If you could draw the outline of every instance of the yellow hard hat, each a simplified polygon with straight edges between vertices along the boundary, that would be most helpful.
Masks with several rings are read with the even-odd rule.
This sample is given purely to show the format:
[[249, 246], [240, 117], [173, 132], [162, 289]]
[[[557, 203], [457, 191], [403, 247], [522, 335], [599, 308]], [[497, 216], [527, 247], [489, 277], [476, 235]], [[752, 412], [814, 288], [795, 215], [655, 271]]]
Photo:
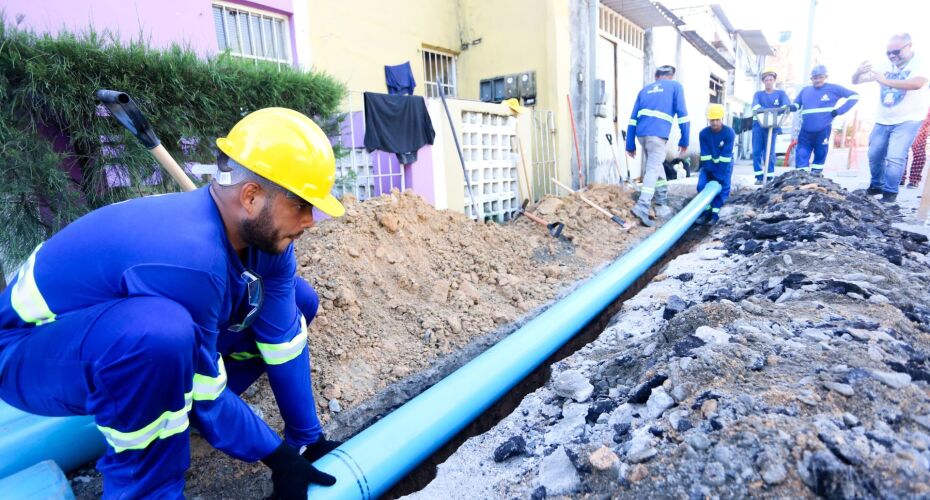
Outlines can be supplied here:
[[335, 159], [331, 144], [324, 132], [308, 117], [294, 110], [283, 108], [265, 108], [251, 113], [240, 120], [229, 132], [226, 138], [218, 138], [216, 143], [220, 150], [247, 169], [293, 193], [332, 217], [343, 216], [345, 208], [330, 192], [335, 182]]
[[502, 104], [506, 105], [513, 111], [518, 114], [525, 111], [525, 107], [521, 105], [518, 99], [513, 98], [502, 101]]
[[711, 120], [724, 118], [724, 107], [720, 104], [714, 103], [710, 104], [707, 110], [707, 118]]
[[762, 72], [760, 77], [763, 79], [768, 75], [772, 75], [777, 81], [777, 74], [774, 68], [770, 67], [766, 67]]

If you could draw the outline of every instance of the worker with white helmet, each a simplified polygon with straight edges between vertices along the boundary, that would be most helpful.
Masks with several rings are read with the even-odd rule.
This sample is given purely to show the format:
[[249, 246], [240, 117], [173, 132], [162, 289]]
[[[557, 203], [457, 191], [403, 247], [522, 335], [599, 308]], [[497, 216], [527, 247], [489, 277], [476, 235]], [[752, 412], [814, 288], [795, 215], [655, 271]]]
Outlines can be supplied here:
[[[752, 142], [753, 168], [757, 185], [762, 185], [764, 173], [764, 164], [767, 164], [768, 174], [774, 173], [775, 161], [775, 151], [774, 144], [781, 131], [780, 127], [773, 127], [770, 135], [760, 122], [760, 115], [767, 111], [775, 110], [788, 113], [790, 103], [790, 99], [784, 90], [776, 89], [777, 74], [773, 68], [766, 68], [761, 75], [764, 88], [754, 94], [752, 106], [753, 117]], [[768, 149], [769, 159], [764, 159]]]

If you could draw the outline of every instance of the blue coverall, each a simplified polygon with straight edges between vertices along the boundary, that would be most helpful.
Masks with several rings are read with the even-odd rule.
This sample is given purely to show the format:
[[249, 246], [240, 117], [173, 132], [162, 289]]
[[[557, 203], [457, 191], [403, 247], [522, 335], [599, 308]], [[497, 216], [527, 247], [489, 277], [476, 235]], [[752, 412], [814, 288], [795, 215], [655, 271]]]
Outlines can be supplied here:
[[[752, 107], [753, 117], [752, 139], [753, 167], [754, 173], [757, 180], [763, 180], [763, 166], [765, 154], [768, 147], [768, 130], [762, 127], [759, 122], [759, 115], [754, 114], [758, 111], [779, 108], [783, 106], [789, 106], [791, 102], [787, 94], [782, 90], [775, 90], [771, 93], [761, 90], [754, 94]], [[775, 146], [776, 140], [781, 131], [781, 127], [774, 127], [772, 131], [770, 155], [768, 162], [768, 173], [774, 173], [775, 161]]]
[[714, 133], [710, 127], [706, 127], [699, 133], [700, 153], [700, 163], [701, 167], [697, 187], [698, 192], [702, 191], [708, 182], [717, 181], [721, 186], [721, 191], [712, 199], [710, 204], [705, 207], [705, 211], [708, 210], [712, 211], [712, 220], [716, 221], [719, 217], [719, 213], [730, 192], [733, 165], [732, 161], [735, 138], [735, 131], [724, 124], [719, 132]]
[[[261, 460], [277, 448], [283, 440], [237, 396], [266, 371], [285, 423], [285, 441], [296, 447], [315, 442], [322, 433], [311, 389], [306, 325], [316, 312], [318, 297], [306, 283], [297, 277], [293, 246], [276, 256], [248, 247], [240, 257], [227, 238], [219, 211], [206, 187], [192, 192], [142, 198], [101, 208], [73, 222], [37, 248], [0, 296], [0, 399], [27, 412], [47, 416], [93, 415], [109, 446], [97, 466], [104, 476], [104, 496], [124, 498], [175, 498], [183, 495], [184, 473], [190, 464], [189, 423], [195, 426], [212, 446], [245, 461]], [[263, 304], [252, 326], [233, 333], [255, 301], [262, 287]], [[261, 276], [260, 287], [247, 274]]]
[[[857, 103], [859, 98], [858, 94], [841, 86], [830, 83], [825, 83], [819, 88], [808, 86], [803, 88], [796, 98], [792, 107], [795, 111], [800, 110], [802, 118], [802, 123], [796, 148], [796, 168], [816, 172], [821, 172], [824, 167], [828, 150], [833, 118], [846, 113]], [[839, 107], [835, 106], [841, 98], [846, 98], [845, 104]], [[814, 155], [812, 165], [810, 159], [812, 150]]]
[[[643, 88], [638, 95], [628, 125], [626, 143], [626, 151], [636, 151], [636, 138], [655, 137], [667, 140], [674, 123], [680, 127], [679, 147], [688, 147], [690, 138], [690, 119], [686, 107], [683, 87], [675, 80], [659, 79]], [[646, 164], [641, 191], [638, 203], [648, 207], [654, 195], [658, 203], [667, 204], [668, 182], [665, 176], [663, 164], [666, 156], [663, 141], [662, 151], [646, 152]]]

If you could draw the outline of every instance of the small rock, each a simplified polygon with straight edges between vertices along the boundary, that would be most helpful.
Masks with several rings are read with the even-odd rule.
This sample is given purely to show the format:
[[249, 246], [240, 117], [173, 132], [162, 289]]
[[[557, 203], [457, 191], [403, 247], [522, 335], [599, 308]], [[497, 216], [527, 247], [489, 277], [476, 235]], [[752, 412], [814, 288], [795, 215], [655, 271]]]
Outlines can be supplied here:
[[725, 469], [721, 463], [715, 461], [709, 463], [705, 466], [704, 473], [705, 478], [710, 485], [719, 486], [725, 483], [726, 477]]
[[545, 444], [561, 444], [568, 443], [583, 435], [585, 430], [585, 419], [582, 415], [577, 415], [572, 417], [564, 418], [550, 428], [544, 437]]
[[553, 215], [557, 211], [563, 207], [564, 203], [562, 200], [557, 197], [551, 197], [541, 200], [536, 209], [537, 213], [542, 216]]
[[708, 326], [700, 326], [694, 333], [695, 336], [708, 344], [726, 344], [729, 342], [730, 336], [724, 332]]
[[342, 411], [341, 406], [337, 399], [332, 399], [331, 401], [330, 399], [328, 406], [329, 410], [333, 413], [338, 413]]
[[742, 300], [739, 304], [744, 310], [752, 314], [759, 315], [763, 314], [765, 311], [762, 307], [748, 300]]
[[396, 214], [388, 213], [379, 213], [375, 216], [377, 220], [388, 232], [393, 233], [397, 232], [399, 223], [399, 219]]
[[568, 370], [559, 374], [553, 383], [553, 390], [560, 396], [573, 399], [579, 402], [586, 401], [593, 394], [594, 388], [593, 386], [582, 373], [576, 370]]
[[663, 318], [670, 321], [673, 317], [687, 309], [687, 304], [682, 298], [676, 295], [671, 295], [666, 302], [663, 314]]
[[805, 338], [817, 342], [826, 341], [830, 339], [830, 336], [817, 329], [812, 329], [808, 328], [803, 331], [801, 335]]
[[703, 260], [716, 260], [726, 255], [727, 251], [719, 249], [709, 249], [699, 252], [699, 258]]
[[700, 432], [694, 432], [685, 437], [685, 441], [696, 450], [705, 450], [709, 448], [712, 444], [708, 437], [704, 433]]
[[653, 437], [646, 428], [640, 428], [634, 433], [627, 451], [627, 459], [633, 463], [640, 463], [648, 460], [657, 454], [657, 450], [653, 445]]
[[756, 462], [763, 480], [766, 484], [773, 485], [782, 483], [787, 478], [787, 470], [782, 459], [773, 452], [765, 451], [757, 457]]
[[652, 355], [655, 351], [657, 347], [657, 344], [658, 343], [655, 342], [648, 344], [644, 349], [642, 353], [643, 358], [644, 357], [648, 357]]
[[589, 455], [589, 461], [596, 470], [605, 471], [614, 467], [620, 460], [616, 453], [606, 446], [602, 446]]
[[658, 373], [651, 378], [646, 382], [636, 387], [631, 393], [628, 402], [632, 404], [642, 404], [646, 403], [653, 389], [653, 388], [661, 386], [669, 377], [663, 373]]
[[458, 316], [453, 314], [447, 317], [446, 321], [449, 325], [450, 329], [453, 333], [458, 334], [462, 333], [463, 329], [461, 320]]
[[716, 399], [708, 399], [702, 403], [700, 408], [703, 416], [705, 418], [712, 416], [716, 413], [718, 407], [718, 403]]
[[853, 387], [847, 384], [827, 381], [823, 384], [826, 388], [838, 393], [846, 397], [850, 397], [854, 395], [855, 391]]
[[900, 389], [907, 386], [911, 383], [911, 376], [905, 373], [888, 372], [877, 370], [870, 370], [869, 372], [871, 376], [889, 386], [896, 389]]
[[641, 464], [636, 464], [632, 469], [629, 475], [629, 479], [631, 483], [637, 483], [641, 481], [649, 476], [648, 468]]
[[356, 247], [348, 247], [347, 249], [347, 253], [350, 257], [357, 258], [361, 255], [359, 251]]
[[647, 418], [652, 419], [658, 418], [665, 410], [674, 406], [675, 402], [673, 398], [667, 394], [663, 388], [660, 387], [652, 390], [652, 393], [647, 402]]
[[687, 272], [685, 273], [679, 274], [676, 278], [681, 281], [684, 282], [688, 282], [692, 280], [693, 278], [693, 273]]
[[539, 469], [539, 474], [537, 480], [539, 485], [545, 488], [547, 495], [568, 495], [574, 493], [581, 485], [580, 478], [576, 469], [566, 453], [564, 448], [560, 447], [555, 451], [542, 459]]
[[845, 411], [842, 416], [844, 423], [849, 427], [854, 427], [859, 425], [860, 423], [859, 419], [854, 415]]
[[786, 266], [790, 266], [789, 267], [793, 265], [793, 261], [792, 257], [788, 254], [782, 254], [782, 259]]
[[917, 416], [912, 416], [911, 419], [916, 423], [926, 429], [930, 431], [930, 415], [919, 415]]
[[494, 452], [494, 461], [499, 463], [517, 455], [526, 455], [526, 443], [523, 437], [519, 436], [513, 436], [496, 448]]

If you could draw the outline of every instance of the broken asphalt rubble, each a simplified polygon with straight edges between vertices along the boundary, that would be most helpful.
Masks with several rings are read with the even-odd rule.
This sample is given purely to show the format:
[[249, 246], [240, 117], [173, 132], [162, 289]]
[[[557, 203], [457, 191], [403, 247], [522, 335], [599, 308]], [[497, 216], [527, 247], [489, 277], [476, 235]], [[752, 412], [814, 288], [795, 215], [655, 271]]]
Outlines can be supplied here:
[[894, 228], [896, 213], [863, 194], [846, 192], [828, 180], [793, 171], [760, 190], [734, 197], [704, 245], [673, 260], [663, 274], [627, 302], [596, 341], [553, 366], [550, 382], [524, 399], [514, 411], [488, 432], [470, 439], [440, 467], [436, 479], [415, 496], [459, 498], [541, 498], [562, 495], [693, 498], [762, 496], [804, 498], [914, 497], [930, 495], [930, 308], [930, 246], [925, 237]]

